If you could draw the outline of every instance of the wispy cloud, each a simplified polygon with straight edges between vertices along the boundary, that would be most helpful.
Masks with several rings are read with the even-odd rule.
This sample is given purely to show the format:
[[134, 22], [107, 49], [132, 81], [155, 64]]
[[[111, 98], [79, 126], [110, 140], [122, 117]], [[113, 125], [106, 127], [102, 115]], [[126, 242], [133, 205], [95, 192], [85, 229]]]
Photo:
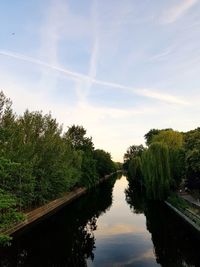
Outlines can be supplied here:
[[71, 79], [80, 82], [87, 82], [96, 84], [113, 88], [126, 90], [132, 93], [142, 96], [155, 99], [161, 101], [173, 104], [183, 105], [187, 105], [188, 103], [189, 102], [183, 100], [176, 96], [153, 91], [149, 89], [141, 89], [135, 88], [128, 86], [123, 85], [118, 83], [114, 83], [93, 78], [87, 75], [82, 74], [63, 68], [59, 66], [52, 65], [31, 57], [28, 57], [24, 55], [18, 54], [11, 52], [0, 50], [0, 55], [2, 56], [6, 56], [21, 60], [32, 63], [40, 65], [62, 73], [66, 75]]
[[93, 82], [96, 77], [97, 69], [97, 65], [99, 49], [99, 39], [97, 25], [97, 0], [94, 0], [93, 3], [91, 10], [92, 16], [92, 20], [91, 22], [93, 26], [92, 29], [92, 36], [93, 42], [90, 60], [89, 66], [88, 77], [88, 78], [90, 78], [83, 82], [77, 81], [75, 89], [79, 98], [79, 101], [84, 102], [86, 101], [86, 98], [89, 93]]
[[147, 89], [137, 89], [138, 94], [151, 98], [166, 102], [171, 103], [182, 105], [186, 105], [190, 104], [188, 102], [177, 97], [170, 94], [165, 94], [158, 92]]
[[[50, 0], [48, 6], [45, 10], [44, 15], [44, 20], [40, 28], [40, 45], [38, 53], [37, 53], [39, 58], [43, 58], [47, 62], [53, 65], [59, 65], [59, 47], [60, 41], [63, 36], [63, 31], [66, 20], [68, 13], [68, 7], [66, 1], [62, 0]], [[40, 86], [44, 88], [49, 88], [46, 90], [50, 90], [56, 88], [58, 79], [57, 75], [49, 76], [48, 69], [41, 68], [41, 76], [39, 82]]]
[[170, 56], [173, 51], [173, 47], [172, 46], [167, 48], [161, 52], [154, 55], [150, 57], [148, 61], [160, 61], [168, 58], [169, 54]]
[[169, 24], [174, 22], [181, 18], [186, 12], [196, 4], [200, 1], [198, 0], [181, 0], [179, 4], [175, 5], [164, 13], [162, 18], [162, 22], [165, 24]]
[[42, 57], [49, 62], [53, 64], [57, 64], [59, 62], [58, 55], [59, 42], [63, 35], [63, 30], [65, 23], [65, 22], [67, 15], [67, 8], [66, 1], [60, 0], [51, 0], [49, 5], [47, 9], [46, 9], [44, 22], [40, 29], [40, 44], [39, 57], [43, 56]]

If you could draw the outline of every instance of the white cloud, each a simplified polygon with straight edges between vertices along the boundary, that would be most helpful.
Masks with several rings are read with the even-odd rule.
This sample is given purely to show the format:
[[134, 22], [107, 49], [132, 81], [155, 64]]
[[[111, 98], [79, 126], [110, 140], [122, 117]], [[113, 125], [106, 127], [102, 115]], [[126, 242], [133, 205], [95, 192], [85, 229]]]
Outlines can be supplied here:
[[165, 12], [164, 13], [162, 17], [162, 22], [165, 24], [169, 24], [174, 22], [181, 18], [186, 12], [196, 4], [200, 1], [198, 0], [179, 0], [180, 3], [174, 6]]

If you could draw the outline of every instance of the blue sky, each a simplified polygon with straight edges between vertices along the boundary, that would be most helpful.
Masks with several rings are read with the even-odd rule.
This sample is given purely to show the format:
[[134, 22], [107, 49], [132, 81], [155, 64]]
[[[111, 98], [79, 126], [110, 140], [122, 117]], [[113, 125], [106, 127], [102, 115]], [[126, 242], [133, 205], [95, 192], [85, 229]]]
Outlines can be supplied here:
[[17, 1], [7, 0], [0, 3], [0, 89], [13, 100], [14, 109], [20, 114], [27, 108], [31, 110], [42, 110], [46, 113], [50, 111], [65, 128], [73, 124], [83, 125], [87, 130], [88, 135], [92, 136], [96, 148], [102, 148], [111, 153], [114, 160], [122, 160], [124, 152], [130, 145], [144, 143], [144, 135], [150, 128], [173, 128], [177, 130], [184, 131], [198, 127], [200, 120], [200, 20], [200, 0], [194, 0], [100, 0], [42, 0]]

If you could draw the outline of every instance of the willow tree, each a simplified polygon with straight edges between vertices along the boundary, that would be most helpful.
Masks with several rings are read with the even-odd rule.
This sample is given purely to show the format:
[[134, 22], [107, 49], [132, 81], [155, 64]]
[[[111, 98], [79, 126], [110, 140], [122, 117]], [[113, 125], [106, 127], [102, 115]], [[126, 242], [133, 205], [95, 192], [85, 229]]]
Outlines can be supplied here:
[[164, 143], [170, 148], [181, 148], [183, 145], [183, 134], [177, 131], [175, 131], [171, 129], [167, 130], [163, 130], [152, 138], [152, 143], [155, 142], [160, 142]]
[[168, 195], [170, 188], [171, 179], [170, 174], [169, 150], [167, 145], [159, 142], [156, 142], [151, 144], [148, 150], [143, 153], [142, 158], [142, 169], [144, 180], [145, 188], [146, 186], [147, 197], [151, 199], [156, 199], [163, 200]]
[[133, 158], [132, 158], [129, 163], [128, 168], [128, 175], [133, 179], [135, 179], [133, 180], [142, 184], [142, 164], [141, 157], [137, 156]]
[[167, 130], [163, 130], [152, 138], [152, 142], [160, 142], [165, 144], [168, 146], [169, 152], [170, 170], [172, 181], [172, 188], [176, 189], [179, 185], [184, 177], [185, 171], [185, 155], [183, 147], [184, 140], [183, 138], [183, 134], [177, 131], [171, 130], [173, 129], [169, 129]]

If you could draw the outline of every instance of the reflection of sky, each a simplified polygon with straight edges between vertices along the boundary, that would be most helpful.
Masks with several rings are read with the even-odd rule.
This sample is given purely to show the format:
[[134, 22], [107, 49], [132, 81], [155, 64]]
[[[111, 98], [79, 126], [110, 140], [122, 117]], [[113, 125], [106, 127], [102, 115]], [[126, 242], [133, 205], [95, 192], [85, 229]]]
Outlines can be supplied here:
[[127, 203], [126, 203], [124, 191], [127, 186], [127, 181], [125, 177], [120, 178], [122, 179], [116, 181], [113, 192], [113, 203], [111, 209], [97, 220], [97, 229], [95, 232], [95, 244], [96, 248], [94, 251], [94, 261], [88, 261], [88, 266], [122, 266], [147, 267], [160, 266], [156, 262], [153, 250], [153, 245], [151, 240], [151, 236], [146, 229], [146, 220], [144, 214], [136, 214], [132, 213]]

